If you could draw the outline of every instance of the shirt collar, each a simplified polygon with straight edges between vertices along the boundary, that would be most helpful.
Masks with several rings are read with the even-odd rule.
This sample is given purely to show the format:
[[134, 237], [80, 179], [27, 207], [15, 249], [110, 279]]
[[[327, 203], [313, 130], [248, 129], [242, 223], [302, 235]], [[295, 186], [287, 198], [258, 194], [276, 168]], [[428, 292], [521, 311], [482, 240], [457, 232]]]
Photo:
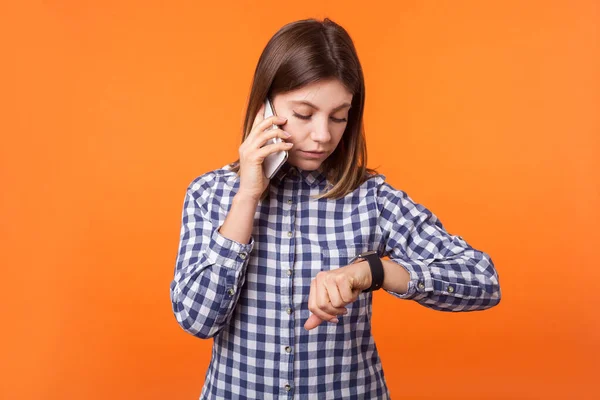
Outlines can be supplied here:
[[317, 186], [326, 178], [321, 165], [317, 170], [304, 170], [292, 165], [285, 163], [275, 175], [272, 180], [280, 183], [286, 178], [293, 179], [297, 176], [299, 176], [311, 187]]

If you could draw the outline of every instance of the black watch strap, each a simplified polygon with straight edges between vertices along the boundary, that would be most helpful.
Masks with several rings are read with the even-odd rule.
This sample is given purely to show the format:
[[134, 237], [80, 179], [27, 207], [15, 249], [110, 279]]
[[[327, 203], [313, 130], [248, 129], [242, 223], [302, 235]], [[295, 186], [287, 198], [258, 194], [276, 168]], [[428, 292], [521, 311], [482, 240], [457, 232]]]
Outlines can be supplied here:
[[366, 260], [370, 267], [372, 279], [371, 287], [367, 289], [363, 290], [363, 293], [374, 291], [379, 289], [382, 287], [384, 279], [384, 272], [383, 265], [376, 251], [367, 251], [369, 252], [362, 253], [355, 257], [357, 259], [361, 258]]

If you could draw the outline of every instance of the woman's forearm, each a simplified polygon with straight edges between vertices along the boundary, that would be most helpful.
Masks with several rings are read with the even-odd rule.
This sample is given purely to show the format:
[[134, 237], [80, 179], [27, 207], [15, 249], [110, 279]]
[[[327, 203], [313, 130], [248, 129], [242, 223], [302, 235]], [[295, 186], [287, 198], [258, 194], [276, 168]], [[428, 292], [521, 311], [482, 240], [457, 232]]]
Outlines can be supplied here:
[[242, 244], [246, 244], [250, 242], [251, 235], [253, 228], [255, 213], [258, 205], [259, 199], [238, 194], [236, 194], [233, 199], [230, 210], [218, 232], [224, 237]]
[[410, 275], [408, 271], [402, 266], [395, 262], [385, 259], [381, 259], [384, 270], [384, 281], [382, 285], [382, 288], [396, 293], [403, 294], [408, 291], [408, 283], [410, 279]]

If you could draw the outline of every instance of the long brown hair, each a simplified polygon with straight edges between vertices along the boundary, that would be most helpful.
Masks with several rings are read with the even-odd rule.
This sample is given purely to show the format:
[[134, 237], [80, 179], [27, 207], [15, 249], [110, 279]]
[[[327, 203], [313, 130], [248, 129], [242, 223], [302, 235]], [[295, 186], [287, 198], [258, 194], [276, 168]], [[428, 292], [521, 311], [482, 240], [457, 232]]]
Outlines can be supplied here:
[[[367, 154], [363, 123], [363, 113], [365, 98], [365, 85], [361, 66], [352, 40], [345, 29], [328, 18], [321, 21], [313, 19], [300, 20], [286, 24], [269, 40], [259, 59], [255, 72], [246, 112], [243, 131], [242, 144], [251, 131], [254, 119], [267, 96], [272, 98], [278, 94], [288, 92], [317, 81], [333, 78], [339, 80], [353, 96], [346, 128], [336, 149], [322, 164], [322, 171], [326, 172], [328, 181], [332, 184], [332, 188], [314, 198], [340, 198], [351, 192], [377, 171], [366, 167]], [[239, 174], [239, 159], [233, 163], [232, 170]], [[268, 187], [263, 194], [263, 199], [268, 191]]]

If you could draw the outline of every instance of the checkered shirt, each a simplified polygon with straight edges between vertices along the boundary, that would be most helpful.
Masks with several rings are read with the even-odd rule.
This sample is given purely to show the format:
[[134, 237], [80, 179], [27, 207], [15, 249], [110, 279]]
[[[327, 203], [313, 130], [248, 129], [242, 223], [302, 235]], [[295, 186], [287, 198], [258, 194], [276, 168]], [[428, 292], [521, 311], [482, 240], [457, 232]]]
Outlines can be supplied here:
[[174, 316], [185, 331], [199, 338], [213, 338], [212, 355], [200, 399], [389, 399], [389, 393], [371, 328], [372, 293], [361, 293], [356, 301], [346, 306], [348, 313], [338, 317], [339, 323], [324, 322], [309, 332], [302, 327], [310, 314], [308, 303], [310, 284], [317, 273], [349, 265], [351, 257], [368, 250], [373, 250], [406, 268], [411, 275], [407, 294], [386, 291], [399, 299], [410, 299], [430, 309], [453, 312], [483, 310], [498, 304], [501, 297], [498, 275], [488, 254], [471, 247], [462, 237], [448, 233], [432, 212], [386, 182], [384, 174], [373, 175], [359, 187], [341, 199], [316, 199], [309, 198], [325, 189], [328, 182], [320, 171], [305, 171], [286, 163], [270, 183], [269, 196], [257, 206], [250, 243], [239, 243], [222, 236], [218, 230], [225, 220], [239, 186], [239, 178], [228, 165], [195, 178], [188, 186], [184, 197], [179, 247], [170, 292]]

